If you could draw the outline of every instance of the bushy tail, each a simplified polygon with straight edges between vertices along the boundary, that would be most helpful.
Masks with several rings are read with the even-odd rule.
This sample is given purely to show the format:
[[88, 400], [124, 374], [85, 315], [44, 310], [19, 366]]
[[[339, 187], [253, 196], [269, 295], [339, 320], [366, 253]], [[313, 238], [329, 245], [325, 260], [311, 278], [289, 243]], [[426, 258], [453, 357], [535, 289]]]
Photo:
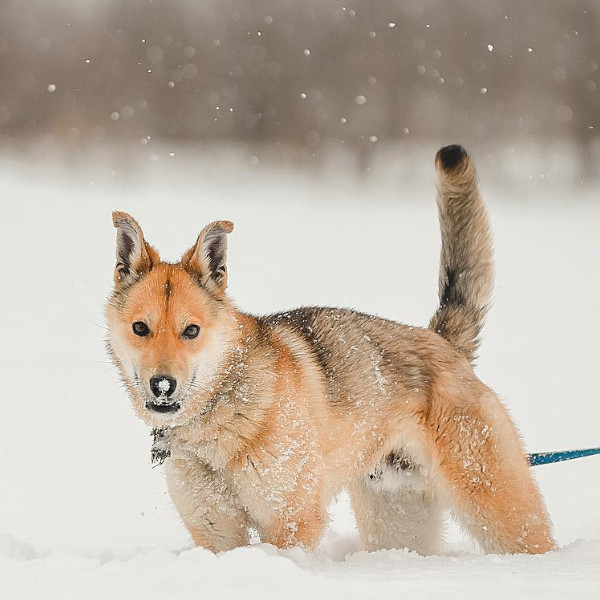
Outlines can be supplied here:
[[439, 219], [441, 228], [442, 244], [439, 283], [439, 307], [430, 322], [429, 327], [447, 340], [472, 363], [475, 359], [480, 342], [479, 337], [487, 310], [492, 290], [494, 274], [492, 241], [486, 212], [477, 185], [475, 168], [466, 151], [459, 144], [441, 148], [436, 156]]

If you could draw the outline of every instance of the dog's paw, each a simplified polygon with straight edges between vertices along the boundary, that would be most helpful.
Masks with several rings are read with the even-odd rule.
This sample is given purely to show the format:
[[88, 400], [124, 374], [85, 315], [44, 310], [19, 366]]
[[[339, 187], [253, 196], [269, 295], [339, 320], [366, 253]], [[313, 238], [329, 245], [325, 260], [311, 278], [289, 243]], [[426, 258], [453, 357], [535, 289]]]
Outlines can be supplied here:
[[169, 443], [165, 429], [153, 429], [151, 433], [153, 437], [153, 441], [151, 449], [151, 461], [154, 466], [162, 465], [166, 459], [171, 456], [170, 444]]

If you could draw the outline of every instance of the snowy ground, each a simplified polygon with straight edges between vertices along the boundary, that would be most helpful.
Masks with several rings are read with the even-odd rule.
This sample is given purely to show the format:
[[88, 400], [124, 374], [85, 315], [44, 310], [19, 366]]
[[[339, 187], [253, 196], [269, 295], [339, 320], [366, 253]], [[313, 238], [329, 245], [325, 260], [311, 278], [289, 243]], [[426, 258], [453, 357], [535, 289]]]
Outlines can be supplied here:
[[[415, 324], [425, 324], [435, 306], [439, 238], [431, 177], [360, 182], [342, 175], [314, 178], [284, 171], [209, 169], [192, 165], [164, 168], [166, 160], [128, 176], [72, 176], [8, 161], [0, 162], [0, 249], [4, 263], [1, 308], [0, 378], [4, 408], [0, 452], [0, 598], [228, 598], [239, 597], [386, 598], [414, 592], [419, 598], [458, 597], [599, 598], [600, 592], [600, 461], [599, 457], [537, 468], [536, 474], [552, 515], [561, 549], [546, 556], [482, 556], [451, 526], [446, 555], [426, 558], [401, 551], [361, 553], [346, 497], [332, 506], [334, 522], [316, 554], [259, 545], [216, 556], [192, 546], [166, 494], [162, 469], [150, 469], [148, 431], [134, 416], [103, 349], [103, 303], [111, 284], [114, 249], [111, 209], [129, 210], [143, 225], [147, 238], [169, 258], [177, 258], [210, 219], [233, 219], [237, 229], [230, 238], [230, 292], [242, 308], [260, 313], [309, 303], [348, 306]], [[600, 444], [598, 385], [600, 222], [599, 187], [560, 190], [525, 181], [521, 187], [484, 187], [496, 238], [497, 284], [478, 372], [507, 402], [531, 451], [593, 446]]]

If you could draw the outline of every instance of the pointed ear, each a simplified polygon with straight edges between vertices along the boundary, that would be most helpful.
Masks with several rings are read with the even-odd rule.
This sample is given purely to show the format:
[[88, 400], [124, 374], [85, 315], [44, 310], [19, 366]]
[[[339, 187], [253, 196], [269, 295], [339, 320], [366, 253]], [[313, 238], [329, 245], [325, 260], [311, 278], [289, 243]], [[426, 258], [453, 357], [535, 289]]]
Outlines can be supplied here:
[[227, 268], [226, 264], [227, 252], [227, 234], [233, 232], [233, 224], [229, 221], [216, 221], [206, 226], [201, 232], [195, 245], [185, 253], [182, 259], [182, 264], [187, 271], [198, 279], [201, 284], [212, 288], [216, 291], [224, 291], [227, 285]]
[[141, 228], [135, 219], [126, 213], [115, 211], [113, 215], [113, 225], [117, 229], [116, 252], [116, 265], [114, 275], [115, 286], [128, 285], [151, 270], [154, 263], [160, 260], [155, 250], [145, 242]]

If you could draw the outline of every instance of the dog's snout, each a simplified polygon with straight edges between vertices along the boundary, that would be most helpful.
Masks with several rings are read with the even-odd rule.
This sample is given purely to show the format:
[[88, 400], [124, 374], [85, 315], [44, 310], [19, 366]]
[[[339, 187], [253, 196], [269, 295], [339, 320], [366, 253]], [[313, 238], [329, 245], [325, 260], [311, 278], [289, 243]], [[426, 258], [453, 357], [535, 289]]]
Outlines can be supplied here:
[[165, 375], [158, 375], [150, 379], [150, 386], [151, 390], [155, 397], [171, 397], [175, 391], [177, 383], [175, 379], [169, 376]]

